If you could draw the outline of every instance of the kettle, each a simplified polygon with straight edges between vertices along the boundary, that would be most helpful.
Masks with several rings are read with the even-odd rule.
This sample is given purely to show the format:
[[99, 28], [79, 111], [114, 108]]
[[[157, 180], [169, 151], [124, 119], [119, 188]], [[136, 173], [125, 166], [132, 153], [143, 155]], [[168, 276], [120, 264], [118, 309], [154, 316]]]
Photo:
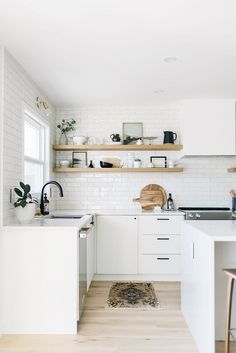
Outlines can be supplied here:
[[166, 144], [174, 144], [174, 142], [177, 138], [177, 134], [171, 131], [164, 131], [164, 139], [163, 143]]

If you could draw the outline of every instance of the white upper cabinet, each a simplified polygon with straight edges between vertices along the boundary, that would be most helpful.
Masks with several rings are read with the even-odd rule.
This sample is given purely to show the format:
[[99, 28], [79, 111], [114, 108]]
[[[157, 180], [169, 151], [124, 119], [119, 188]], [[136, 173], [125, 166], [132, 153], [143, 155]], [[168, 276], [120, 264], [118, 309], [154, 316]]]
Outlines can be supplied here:
[[182, 100], [181, 109], [182, 131], [183, 155], [234, 155], [236, 152], [235, 125], [235, 100], [231, 99], [196, 99], [192, 100]]

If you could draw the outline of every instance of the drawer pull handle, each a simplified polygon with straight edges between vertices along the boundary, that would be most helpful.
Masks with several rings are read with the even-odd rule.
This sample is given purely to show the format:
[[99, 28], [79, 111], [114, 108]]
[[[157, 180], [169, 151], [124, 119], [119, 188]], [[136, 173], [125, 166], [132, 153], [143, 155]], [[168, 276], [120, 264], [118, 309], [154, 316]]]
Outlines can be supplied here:
[[164, 237], [158, 237], [157, 240], [170, 240], [170, 238]]
[[157, 220], [171, 220], [168, 218], [157, 218]]
[[162, 258], [158, 257], [157, 260], [170, 260], [170, 258], [166, 257], [160, 257]]

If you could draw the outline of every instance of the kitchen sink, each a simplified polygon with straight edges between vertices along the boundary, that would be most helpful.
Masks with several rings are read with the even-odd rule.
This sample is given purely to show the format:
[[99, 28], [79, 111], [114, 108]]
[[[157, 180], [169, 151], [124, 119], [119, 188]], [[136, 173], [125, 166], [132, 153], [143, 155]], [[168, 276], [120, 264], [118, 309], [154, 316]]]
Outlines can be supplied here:
[[83, 215], [51, 215], [50, 214], [49, 219], [80, 219], [85, 216]]

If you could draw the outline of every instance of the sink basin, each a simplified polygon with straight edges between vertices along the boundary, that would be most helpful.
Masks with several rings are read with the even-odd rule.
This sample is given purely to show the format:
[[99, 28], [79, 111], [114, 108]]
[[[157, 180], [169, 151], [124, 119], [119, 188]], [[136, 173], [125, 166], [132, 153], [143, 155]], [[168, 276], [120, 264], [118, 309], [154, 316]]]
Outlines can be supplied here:
[[83, 215], [51, 215], [50, 214], [49, 219], [80, 219], [85, 216]]

